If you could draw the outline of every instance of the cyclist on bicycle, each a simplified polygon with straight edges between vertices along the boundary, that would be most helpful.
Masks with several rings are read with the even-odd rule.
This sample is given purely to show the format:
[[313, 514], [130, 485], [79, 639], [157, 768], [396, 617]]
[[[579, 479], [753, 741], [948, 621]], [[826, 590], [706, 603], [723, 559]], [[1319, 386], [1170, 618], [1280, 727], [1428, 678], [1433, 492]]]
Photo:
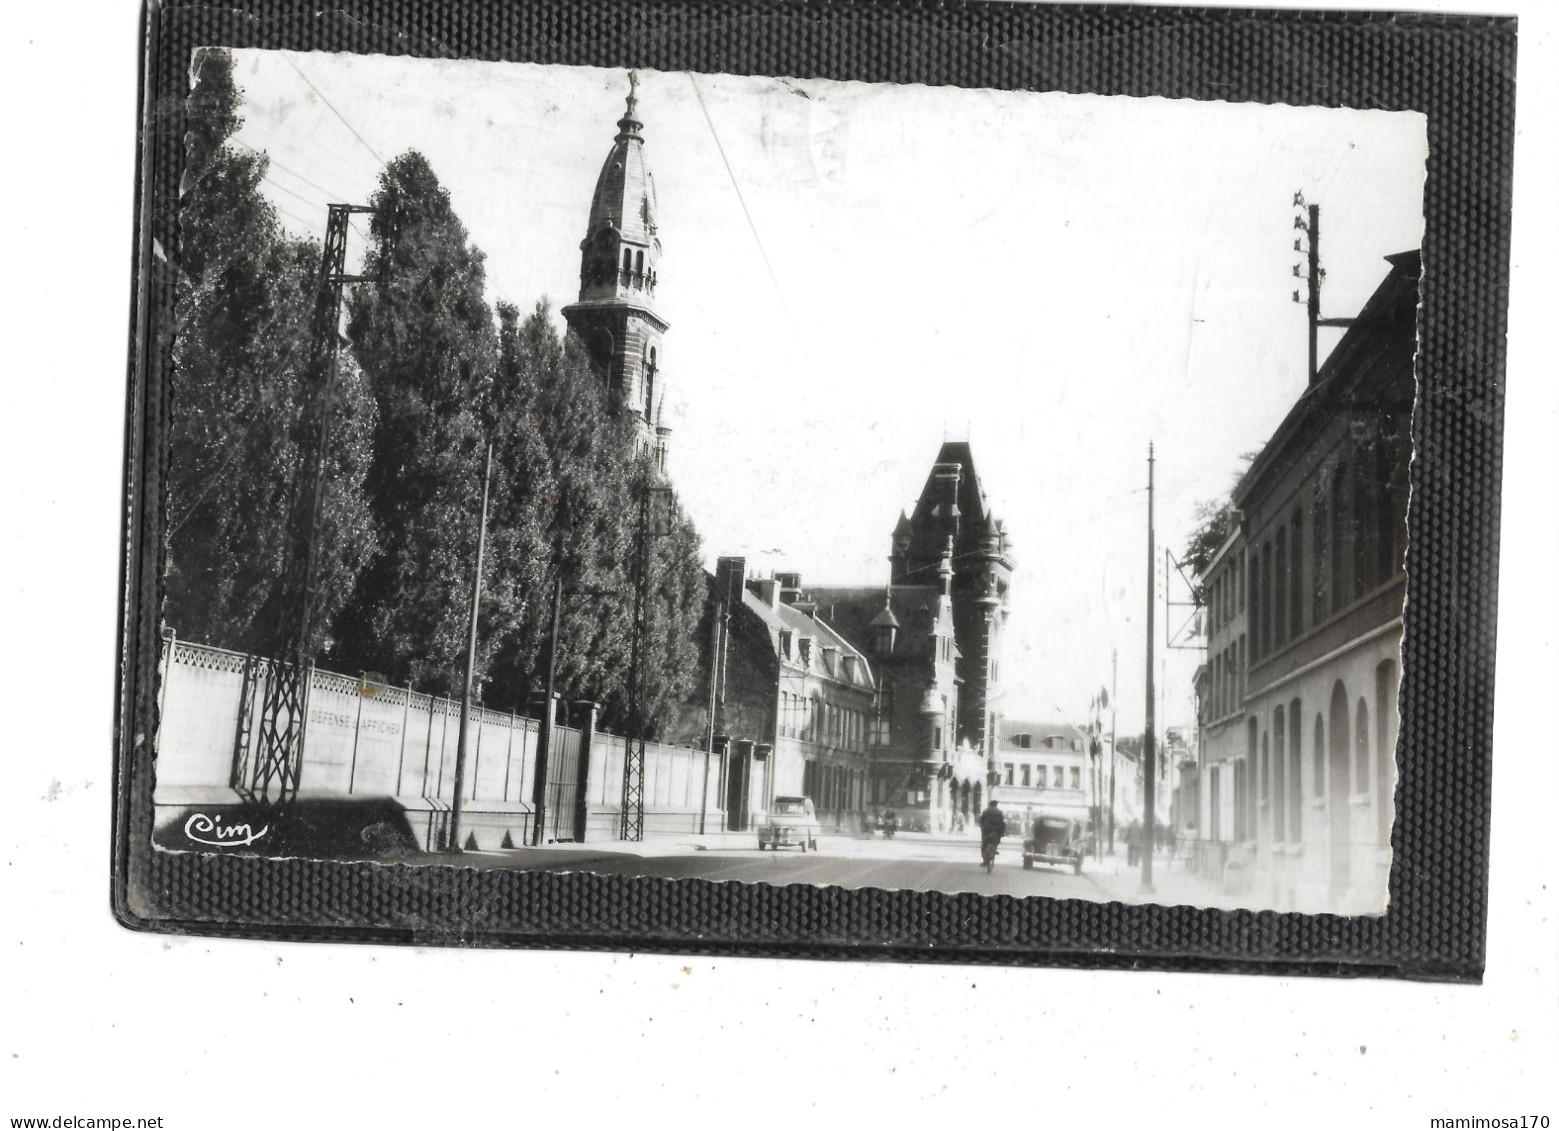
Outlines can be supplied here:
[[982, 860], [995, 855], [999, 843], [1006, 831], [1006, 819], [994, 797], [980, 816], [979, 825], [981, 830]]

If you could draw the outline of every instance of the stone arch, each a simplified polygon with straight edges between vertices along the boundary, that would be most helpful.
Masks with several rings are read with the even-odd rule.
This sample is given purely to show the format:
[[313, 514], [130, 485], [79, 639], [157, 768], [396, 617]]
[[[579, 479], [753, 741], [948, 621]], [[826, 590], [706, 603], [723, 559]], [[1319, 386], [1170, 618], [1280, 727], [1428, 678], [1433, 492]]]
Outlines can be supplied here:
[[1329, 741], [1328, 769], [1330, 784], [1327, 801], [1329, 836], [1330, 880], [1334, 893], [1339, 893], [1348, 886], [1351, 876], [1351, 815], [1350, 798], [1351, 776], [1351, 742], [1348, 697], [1342, 681], [1334, 682], [1331, 698], [1328, 723]]

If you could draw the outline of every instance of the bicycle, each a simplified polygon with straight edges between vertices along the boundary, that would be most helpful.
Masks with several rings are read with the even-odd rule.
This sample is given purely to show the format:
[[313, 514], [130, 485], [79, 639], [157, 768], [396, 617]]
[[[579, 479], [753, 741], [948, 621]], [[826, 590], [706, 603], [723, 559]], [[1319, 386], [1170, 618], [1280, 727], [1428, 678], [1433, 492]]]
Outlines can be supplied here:
[[981, 854], [982, 858], [982, 863], [989, 875], [993, 870], [995, 857], [997, 853], [997, 840], [987, 838], [982, 840]]

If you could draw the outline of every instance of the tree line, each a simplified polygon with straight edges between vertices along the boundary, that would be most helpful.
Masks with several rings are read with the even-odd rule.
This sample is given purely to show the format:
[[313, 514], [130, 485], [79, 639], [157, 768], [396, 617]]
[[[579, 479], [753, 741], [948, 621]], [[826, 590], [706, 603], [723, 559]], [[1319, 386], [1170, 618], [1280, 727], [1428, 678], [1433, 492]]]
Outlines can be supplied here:
[[[317, 658], [322, 667], [374, 675], [433, 694], [455, 694], [462, 684], [486, 449], [494, 448], [474, 685], [492, 708], [524, 710], [545, 685], [555, 579], [563, 581], [556, 654], [557, 686], [566, 698], [595, 698], [609, 727], [630, 728], [628, 689], [641, 498], [653, 475], [576, 338], [559, 334], [545, 299], [527, 314], [506, 303], [487, 304], [484, 262], [427, 159], [410, 150], [386, 163], [369, 203], [362, 281], [349, 288], [325, 473], [316, 588]], [[176, 256], [177, 292], [165, 506], [165, 621], [183, 637], [261, 653], [276, 639], [276, 602], [286, 553], [289, 508], [312, 388], [310, 328], [322, 252], [319, 241], [286, 233], [260, 188], [270, 165], [265, 154], [234, 143], [243, 98], [226, 51], [206, 51], [187, 107], [186, 158]], [[705, 583], [696, 528], [673, 498], [651, 542], [642, 716], [651, 734], [673, 727], [697, 680]]]

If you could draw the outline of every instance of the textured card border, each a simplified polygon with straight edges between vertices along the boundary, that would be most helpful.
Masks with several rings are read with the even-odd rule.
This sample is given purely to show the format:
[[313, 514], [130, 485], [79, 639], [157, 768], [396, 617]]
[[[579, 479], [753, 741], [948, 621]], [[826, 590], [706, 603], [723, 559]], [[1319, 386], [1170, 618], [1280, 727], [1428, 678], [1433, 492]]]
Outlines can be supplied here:
[[[295, 0], [235, 0], [218, 7], [174, 0], [144, 8], [133, 309], [131, 321], [111, 905], [131, 929], [258, 938], [662, 951], [1481, 980], [1485, 945], [1503, 389], [1510, 253], [1516, 21], [1512, 18], [1356, 13], [930, 3], [633, 3], [610, 0], [342, 0], [326, 10]], [[1388, 914], [1359, 918], [1057, 900], [308, 861], [158, 852], [151, 850], [162, 484], [166, 463], [168, 338], [174, 291], [160, 248], [174, 246], [189, 51], [197, 45], [334, 51], [1418, 111], [1429, 120], [1418, 397], [1415, 411], [1396, 819]]]

